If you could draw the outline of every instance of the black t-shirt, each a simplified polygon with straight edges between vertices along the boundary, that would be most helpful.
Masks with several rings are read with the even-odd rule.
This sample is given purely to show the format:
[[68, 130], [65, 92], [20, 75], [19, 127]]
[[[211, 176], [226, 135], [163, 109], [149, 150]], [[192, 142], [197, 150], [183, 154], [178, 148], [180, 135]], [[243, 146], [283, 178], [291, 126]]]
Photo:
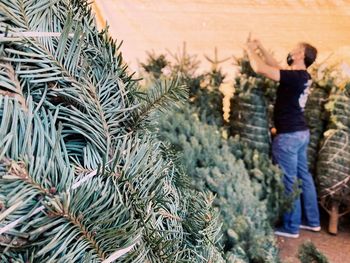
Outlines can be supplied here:
[[311, 78], [306, 70], [280, 70], [280, 84], [277, 90], [277, 96], [275, 105], [274, 110], [274, 123], [278, 133], [287, 133], [291, 132], [307, 130], [308, 128], [304, 115], [304, 108], [306, 103], [310, 88], [311, 84]]

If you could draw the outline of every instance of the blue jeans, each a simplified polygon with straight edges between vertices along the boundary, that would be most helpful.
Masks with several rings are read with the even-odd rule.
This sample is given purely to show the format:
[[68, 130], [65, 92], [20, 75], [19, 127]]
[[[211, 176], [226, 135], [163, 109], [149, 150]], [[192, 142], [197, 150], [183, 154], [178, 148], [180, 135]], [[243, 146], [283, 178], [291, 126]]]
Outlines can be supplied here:
[[295, 200], [291, 211], [283, 213], [283, 227], [287, 232], [294, 233], [299, 233], [299, 227], [301, 223], [302, 211], [304, 220], [303, 224], [310, 226], [320, 226], [319, 212], [318, 207], [316, 191], [313, 179], [308, 169], [307, 150], [310, 138], [309, 130], [278, 134], [273, 141], [272, 151], [274, 162], [278, 164], [284, 174], [283, 179], [286, 195], [291, 195], [295, 189], [295, 187], [298, 183], [298, 178], [301, 182], [302, 198], [299, 197]]

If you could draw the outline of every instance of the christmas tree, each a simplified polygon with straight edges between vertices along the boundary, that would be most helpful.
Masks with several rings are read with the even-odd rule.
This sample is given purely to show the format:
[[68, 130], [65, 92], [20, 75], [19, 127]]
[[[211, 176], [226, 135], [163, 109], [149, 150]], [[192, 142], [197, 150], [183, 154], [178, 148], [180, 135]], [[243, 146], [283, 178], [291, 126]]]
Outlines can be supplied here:
[[158, 140], [151, 131], [154, 113], [186, 97], [187, 89], [176, 81], [165, 84], [155, 85], [146, 96], [140, 93], [137, 84], [129, 74], [118, 50], [119, 45], [109, 37], [107, 31], [97, 31], [89, 3], [83, 0], [33, 1], [0, 0], [0, 170], [0, 240], [1, 262], [224, 262], [217, 245], [219, 237], [218, 213], [212, 208], [212, 195], [192, 190], [188, 187], [187, 177], [176, 163], [176, 156], [167, 151], [166, 144]]
[[327, 263], [329, 262], [327, 258], [321, 253], [311, 241], [306, 241], [306, 242], [302, 244], [299, 248], [298, 253], [298, 259], [299, 257], [301, 263], [311, 263], [309, 262], [316, 263]]
[[[184, 165], [184, 169], [193, 178], [193, 187], [199, 190], [210, 190], [216, 197], [212, 203], [219, 209], [224, 237], [222, 241], [228, 262], [234, 262], [238, 258], [245, 262], [278, 262], [277, 250], [270, 222], [271, 218], [277, 219], [279, 202], [271, 203], [269, 197], [282, 195], [280, 176], [280, 171], [275, 167], [275, 173], [265, 174], [252, 163], [252, 159], [256, 160], [256, 165], [260, 161], [257, 155], [250, 159], [250, 155], [241, 151], [245, 147], [237, 141], [226, 139], [218, 127], [201, 122], [197, 111], [189, 105], [169, 115], [159, 118], [159, 133], [162, 140], [170, 141], [176, 151], [182, 152], [182, 157], [179, 161]], [[272, 176], [273, 184], [265, 185], [268, 176]], [[245, 162], [250, 163], [251, 169], [247, 170]], [[246, 157], [244, 161], [235, 156]], [[267, 210], [274, 206], [274, 210]], [[256, 177], [252, 178], [253, 173]]]
[[308, 148], [308, 161], [310, 170], [314, 176], [316, 172], [317, 155], [318, 154], [320, 143], [323, 137], [323, 133], [325, 132], [329, 116], [329, 115], [325, 109], [325, 104], [328, 99], [330, 91], [335, 85], [335, 76], [331, 75], [334, 69], [326, 64], [321, 64], [314, 67], [311, 73], [313, 82], [311, 88], [306, 105], [305, 110], [305, 115], [310, 131], [310, 142]]
[[[193, 188], [212, 192], [216, 197], [213, 202], [218, 209], [223, 227], [223, 235], [222, 244], [228, 262], [274, 262], [278, 262], [277, 251], [272, 233], [271, 223], [275, 222], [286, 201], [283, 197], [283, 189], [281, 181], [281, 171], [273, 164], [267, 155], [251, 148], [237, 137], [228, 137], [227, 129], [215, 125], [202, 114], [210, 103], [212, 97], [201, 91], [209, 86], [202, 85], [202, 90], [199, 86], [189, 87], [191, 97], [196, 99], [190, 101], [188, 105], [176, 110], [170, 115], [160, 115], [158, 119], [159, 125], [158, 132], [162, 140], [170, 142], [175, 152], [183, 153], [178, 162], [184, 166], [185, 171], [192, 177]], [[188, 85], [194, 84], [198, 74], [194, 71], [184, 73], [187, 77], [183, 84]], [[211, 71], [202, 75], [209, 77], [204, 83], [215, 83], [215, 80], [209, 80], [216, 74], [211, 74], [215, 68], [215, 64]], [[149, 58], [148, 63], [143, 64], [145, 70], [151, 66], [161, 64]], [[144, 78], [153, 78], [154, 74], [148, 71]], [[160, 79], [166, 78], [175, 74], [163, 74]], [[175, 63], [174, 68], [184, 68]], [[189, 63], [186, 59], [188, 68], [192, 68]], [[202, 103], [196, 103], [199, 97]], [[215, 92], [210, 94], [215, 97]], [[159, 60], [164, 56], [158, 56]], [[191, 58], [187, 55], [182, 57]], [[217, 60], [209, 59], [213, 62]]]
[[[350, 146], [349, 142], [350, 134], [350, 122], [349, 118], [350, 110], [350, 98], [349, 93], [350, 85], [348, 84], [342, 89], [337, 87], [333, 87], [331, 94], [325, 107], [330, 112], [330, 120], [328, 126], [328, 130], [324, 133], [324, 137], [318, 154], [317, 171], [317, 180], [319, 187], [319, 194], [321, 199], [321, 203], [331, 217], [329, 227], [329, 232], [336, 234], [337, 230], [338, 217], [349, 212], [347, 205], [350, 195], [349, 186], [350, 164]], [[345, 209], [340, 213], [340, 209], [345, 205]]]
[[230, 102], [230, 133], [234, 135], [239, 135], [242, 141], [246, 142], [249, 147], [256, 149], [266, 154], [269, 154], [271, 141], [269, 126], [273, 127], [272, 116], [272, 106], [275, 98], [276, 84], [269, 80], [255, 73], [250, 66], [247, 56], [237, 59], [237, 65], [240, 70], [240, 74], [236, 77], [234, 86], [235, 92], [233, 97]]
[[173, 62], [170, 62], [164, 54], [157, 55], [152, 53], [148, 53], [148, 57], [146, 63], [140, 63], [145, 72], [143, 76], [146, 80], [145, 86], [151, 85], [156, 81], [174, 78], [178, 78], [179, 82], [189, 88], [189, 101], [192, 106], [196, 107], [202, 121], [206, 123], [222, 126], [224, 124], [223, 109], [223, 94], [219, 89], [226, 76], [218, 65], [227, 59], [221, 60], [218, 59], [218, 52], [215, 48], [214, 58], [210, 58], [205, 56], [208, 61], [212, 63], [211, 71], [200, 74], [198, 72], [199, 63], [197, 56], [189, 54], [186, 49], [186, 43], [184, 43], [182, 50], [174, 54], [169, 51]]

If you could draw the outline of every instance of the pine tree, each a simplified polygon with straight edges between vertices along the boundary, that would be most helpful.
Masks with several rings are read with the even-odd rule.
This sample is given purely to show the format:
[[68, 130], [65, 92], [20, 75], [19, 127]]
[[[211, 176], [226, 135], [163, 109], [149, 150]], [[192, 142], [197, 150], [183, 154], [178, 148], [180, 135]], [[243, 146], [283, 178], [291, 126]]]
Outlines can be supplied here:
[[[250, 148], [237, 137], [228, 137], [225, 128], [219, 128], [202, 115], [210, 103], [212, 97], [205, 93], [197, 86], [189, 87], [191, 99], [188, 105], [174, 112], [173, 114], [159, 117], [159, 127], [158, 131], [162, 140], [170, 141], [175, 151], [183, 152], [183, 157], [178, 160], [192, 178], [194, 187], [201, 190], [211, 191], [216, 197], [213, 202], [220, 212], [220, 219], [223, 225], [223, 238], [222, 242], [228, 262], [277, 262], [276, 248], [273, 244], [273, 240], [270, 223], [274, 223], [282, 208], [290, 203], [283, 198], [283, 188], [281, 180], [281, 170], [274, 166], [268, 156]], [[214, 64], [211, 72], [207, 74], [206, 83], [216, 83], [215, 64], [216, 59], [210, 59]], [[188, 80], [185, 84], [190, 85], [197, 83], [195, 74], [191, 82], [191, 73], [185, 72]], [[144, 65], [148, 68], [152, 65], [160, 65], [151, 59]], [[149, 75], [153, 78], [154, 74], [150, 72], [144, 76], [147, 80]], [[245, 202], [246, 212], [242, 211], [243, 198]], [[258, 240], [270, 240], [264, 243]], [[266, 97], [274, 94], [265, 93]], [[202, 103], [197, 103], [199, 97]], [[216, 96], [213, 92], [211, 95]]]
[[206, 123], [222, 126], [224, 124], [223, 111], [223, 94], [219, 89], [226, 76], [219, 67], [219, 64], [227, 60], [218, 60], [217, 50], [216, 48], [214, 58], [205, 57], [212, 63], [212, 67], [209, 72], [197, 73], [200, 62], [197, 60], [197, 56], [188, 54], [185, 42], [181, 51], [174, 54], [169, 51], [170, 54], [174, 61], [170, 62], [164, 54], [157, 55], [149, 53], [146, 63], [141, 63], [145, 73], [143, 77], [148, 80], [146, 86], [155, 82], [161, 80], [177, 77], [180, 83], [188, 87], [189, 91], [189, 100], [190, 104], [198, 109], [198, 112], [202, 121]]
[[301, 263], [327, 263], [329, 262], [327, 258], [319, 251], [311, 241], [306, 241], [308, 242], [304, 242], [299, 248], [298, 255], [299, 260], [300, 258]]
[[[261, 162], [259, 154], [248, 149], [238, 141], [232, 139], [228, 140], [223, 137], [222, 131], [215, 126], [202, 123], [196, 109], [188, 105], [170, 115], [159, 117], [159, 133], [162, 140], [170, 141], [176, 151], [182, 152], [182, 157], [179, 161], [184, 165], [184, 169], [192, 178], [194, 187], [199, 190], [210, 190], [216, 197], [212, 203], [219, 209], [224, 237], [222, 241], [228, 262], [235, 262], [239, 259], [243, 262], [278, 262], [277, 249], [275, 245], [270, 221], [278, 216], [278, 204], [284, 188], [279, 188], [281, 184], [281, 173], [275, 166], [273, 171], [265, 162]], [[249, 170], [246, 169], [246, 163], [250, 163]], [[267, 169], [271, 173], [265, 173]], [[260, 164], [264, 163], [265, 167]]]
[[107, 31], [98, 32], [91, 9], [85, 0], [33, 1], [0, 0], [0, 171], [0, 258], [2, 262], [224, 262], [216, 245], [218, 238], [217, 212], [213, 210], [210, 195], [189, 189], [186, 182], [186, 176], [175, 163], [175, 157], [166, 150], [166, 145], [157, 139], [151, 131], [152, 117], [157, 110], [163, 110], [174, 101], [186, 97], [187, 90], [175, 81], [167, 84], [157, 85], [146, 95], [140, 95], [137, 84], [128, 73], [115, 41], [110, 38]]
[[329, 118], [324, 106], [329, 96], [330, 91], [335, 85], [335, 78], [330, 75], [334, 67], [330, 67], [325, 64], [321, 64], [314, 67], [313, 68], [312, 76], [313, 82], [305, 109], [305, 115], [310, 131], [310, 142], [308, 148], [308, 161], [310, 170], [314, 175], [316, 171], [316, 165], [319, 148], [320, 143], [323, 137], [323, 133], [325, 132], [328, 119]]
[[249, 147], [246, 143], [240, 141], [238, 136], [235, 137], [230, 137], [228, 141], [231, 151], [237, 159], [239, 159], [243, 161], [251, 180], [254, 191], [254, 195], [258, 197], [260, 201], [264, 202], [267, 208], [267, 214], [270, 222], [273, 224], [278, 220], [278, 216], [284, 211], [290, 207], [292, 201], [284, 197], [284, 187], [282, 181], [282, 172], [279, 167], [273, 164], [271, 159], [267, 155]]
[[328, 130], [324, 133], [324, 137], [318, 154], [317, 171], [317, 180], [319, 187], [319, 194], [321, 199], [321, 203], [331, 216], [329, 230], [332, 233], [337, 233], [337, 223], [339, 215], [339, 206], [348, 202], [350, 194], [349, 187], [350, 163], [350, 146], [349, 142], [350, 134], [350, 123], [349, 119], [350, 109], [350, 97], [348, 91], [350, 89], [350, 85], [348, 83], [343, 90], [337, 87], [333, 87], [331, 94], [327, 103], [325, 106], [330, 113], [330, 121], [328, 125]]
[[201, 120], [206, 123], [221, 126], [225, 125], [223, 105], [224, 94], [219, 90], [224, 83], [226, 76], [220, 67], [220, 64], [230, 59], [231, 58], [219, 59], [218, 54], [218, 50], [215, 46], [214, 57], [212, 58], [207, 55], [203, 55], [211, 64], [211, 68], [209, 72], [205, 73], [205, 84], [200, 91], [201, 92], [196, 94], [197, 99], [195, 104], [200, 111], [201, 115], [200, 116]]
[[235, 92], [233, 97], [230, 102], [230, 134], [239, 135], [242, 141], [246, 142], [249, 147], [256, 149], [266, 154], [269, 154], [271, 141], [269, 127], [273, 127], [272, 116], [272, 105], [275, 98], [276, 84], [269, 80], [255, 73], [251, 68], [247, 57], [245, 56], [236, 62], [240, 69], [240, 73], [235, 80]]

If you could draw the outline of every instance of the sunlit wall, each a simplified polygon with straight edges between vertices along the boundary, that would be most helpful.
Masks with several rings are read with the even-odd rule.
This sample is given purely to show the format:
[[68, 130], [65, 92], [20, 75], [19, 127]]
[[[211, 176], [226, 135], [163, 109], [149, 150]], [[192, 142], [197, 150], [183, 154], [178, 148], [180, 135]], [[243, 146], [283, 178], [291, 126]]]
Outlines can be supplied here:
[[[350, 1], [336, 0], [254, 0], [194, 0], [95, 0], [94, 6], [100, 26], [107, 22], [110, 27], [110, 33], [114, 38], [125, 41], [121, 49], [125, 59], [129, 64], [132, 70], [137, 70], [139, 61], [144, 61], [147, 51], [153, 50], [157, 53], [166, 53], [166, 50], [175, 51], [181, 47], [183, 42], [187, 42], [187, 49], [190, 53], [197, 54], [199, 58], [204, 60], [203, 54], [211, 55], [214, 51], [214, 47], [218, 47], [220, 57], [225, 58], [234, 55], [239, 56], [242, 52], [241, 47], [249, 32], [261, 39], [267, 48], [274, 50], [277, 58], [283, 62], [287, 52], [297, 41], [306, 41], [316, 46], [320, 53], [320, 60], [333, 53], [333, 59], [344, 59], [350, 62]], [[225, 71], [231, 71], [232, 59], [223, 65]], [[204, 62], [201, 67], [207, 67]]]

